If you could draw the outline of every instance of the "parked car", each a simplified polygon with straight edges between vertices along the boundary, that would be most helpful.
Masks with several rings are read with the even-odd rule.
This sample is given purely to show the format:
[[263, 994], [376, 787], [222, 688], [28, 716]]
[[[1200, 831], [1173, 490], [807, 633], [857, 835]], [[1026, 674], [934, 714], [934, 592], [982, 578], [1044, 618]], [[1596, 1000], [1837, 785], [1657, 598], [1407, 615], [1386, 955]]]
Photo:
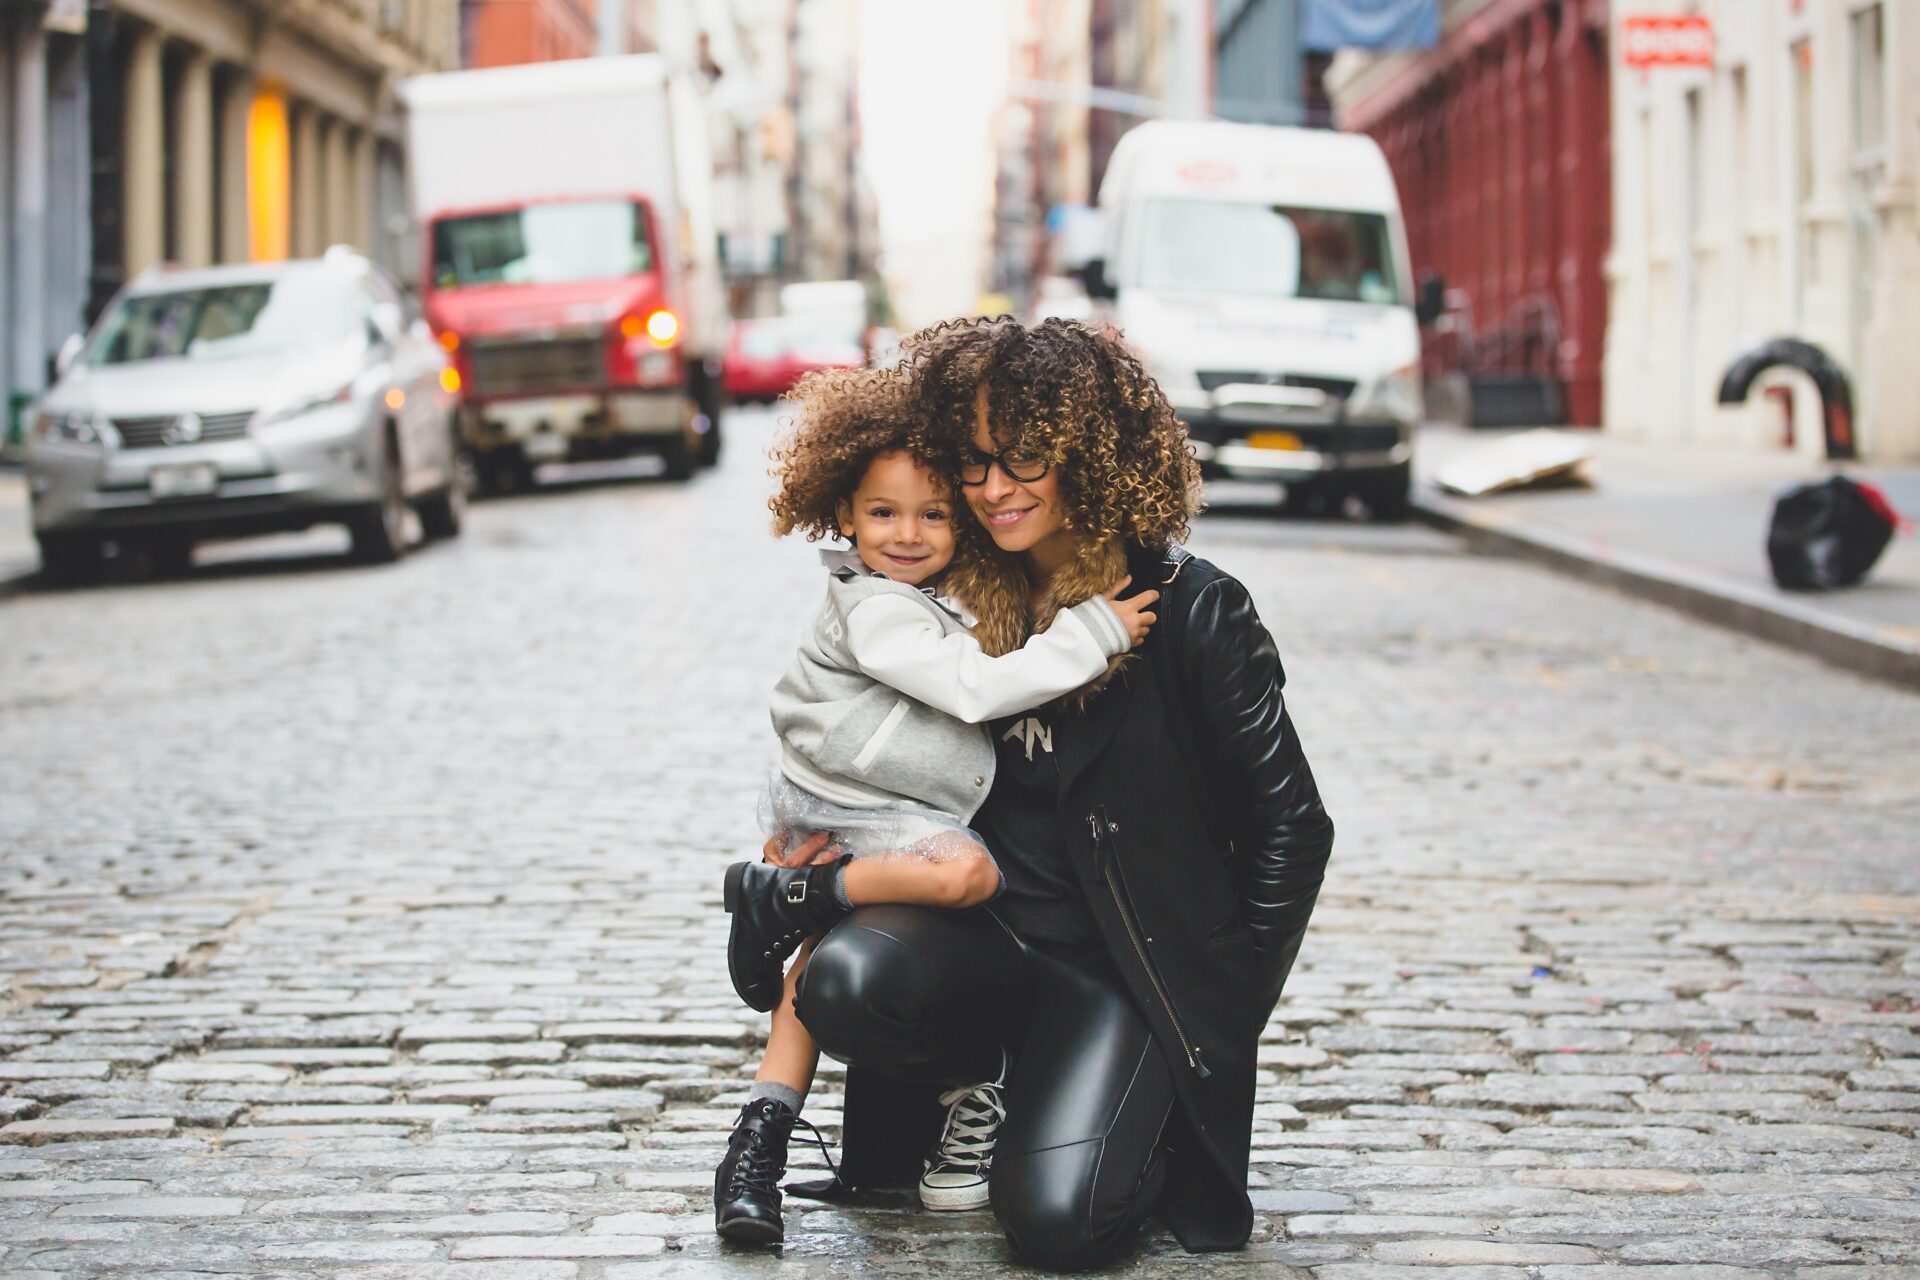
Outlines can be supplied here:
[[416, 506], [428, 537], [451, 537], [460, 530], [464, 500], [455, 430], [458, 378], [425, 322], [409, 318], [406, 298], [390, 276], [357, 254], [335, 248], [321, 259], [188, 270], [161, 267], [143, 273], [116, 295], [88, 336], [71, 338], [60, 353], [58, 380], [34, 409], [24, 451], [33, 525], [46, 571], [54, 577], [82, 577], [99, 564], [105, 542], [148, 554], [161, 568], [187, 566], [195, 540], [344, 523], [358, 560], [392, 561], [405, 551], [407, 507]]
[[786, 394], [798, 379], [800, 371], [793, 361], [783, 321], [777, 317], [740, 320], [734, 324], [723, 361], [723, 375], [728, 397], [736, 402], [771, 402]]
[[867, 362], [867, 353], [859, 341], [833, 330], [821, 331], [809, 318], [778, 316], [736, 322], [723, 363], [724, 379], [729, 397], [740, 402], [771, 402], [786, 394], [804, 374], [822, 369], [863, 367]]

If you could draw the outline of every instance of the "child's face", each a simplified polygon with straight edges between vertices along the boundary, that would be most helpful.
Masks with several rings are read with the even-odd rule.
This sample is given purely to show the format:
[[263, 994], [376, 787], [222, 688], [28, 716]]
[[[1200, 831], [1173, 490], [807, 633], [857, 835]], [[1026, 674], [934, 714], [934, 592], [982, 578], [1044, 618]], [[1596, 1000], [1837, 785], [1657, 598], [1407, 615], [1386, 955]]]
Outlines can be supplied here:
[[905, 452], [891, 452], [875, 457], [849, 502], [840, 504], [841, 532], [852, 541], [864, 565], [898, 582], [917, 587], [929, 583], [949, 565], [954, 554], [953, 503], [935, 473], [919, 465]]

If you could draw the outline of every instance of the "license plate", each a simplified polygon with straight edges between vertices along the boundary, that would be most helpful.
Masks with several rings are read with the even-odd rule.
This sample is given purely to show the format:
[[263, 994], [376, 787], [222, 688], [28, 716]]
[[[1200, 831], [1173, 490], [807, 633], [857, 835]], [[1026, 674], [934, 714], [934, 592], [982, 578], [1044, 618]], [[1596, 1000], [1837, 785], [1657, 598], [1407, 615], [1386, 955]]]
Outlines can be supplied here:
[[1252, 432], [1247, 438], [1247, 444], [1254, 448], [1293, 451], [1298, 451], [1304, 447], [1300, 437], [1290, 432], [1274, 431]]
[[569, 452], [569, 442], [567, 437], [550, 432], [536, 434], [526, 438], [522, 446], [526, 456], [532, 461], [550, 461], [564, 459]]
[[218, 484], [218, 469], [211, 463], [190, 464], [154, 467], [149, 473], [149, 484], [151, 491], [156, 498], [203, 496], [214, 492]]

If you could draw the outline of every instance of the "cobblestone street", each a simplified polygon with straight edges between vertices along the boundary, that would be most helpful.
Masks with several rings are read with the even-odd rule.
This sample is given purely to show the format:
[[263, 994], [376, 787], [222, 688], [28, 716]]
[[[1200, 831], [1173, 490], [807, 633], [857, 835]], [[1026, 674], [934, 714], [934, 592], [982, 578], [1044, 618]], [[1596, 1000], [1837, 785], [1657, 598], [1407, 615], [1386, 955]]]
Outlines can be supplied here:
[[[1008, 1273], [1007, 1252], [990, 1214], [928, 1216], [904, 1193], [850, 1209], [791, 1201], [784, 1254], [724, 1251], [711, 1233], [710, 1179], [766, 1024], [737, 1005], [725, 972], [719, 873], [757, 845], [752, 807], [773, 748], [765, 700], [821, 590], [811, 548], [767, 536], [760, 454], [771, 416], [736, 414], [723, 467], [690, 483], [581, 481], [473, 508], [465, 536], [375, 570], [337, 562], [331, 535], [210, 549], [185, 579], [16, 594], [0, 608], [0, 1277], [237, 1275], [412, 1280], [676, 1280], [681, 1277]], [[1266, 1033], [1254, 1142], [1255, 1242], [1241, 1254], [1191, 1258], [1157, 1227], [1123, 1271], [1140, 1274], [1575, 1280], [1615, 1277], [1920, 1276], [1920, 699], [1521, 563], [1474, 556], [1433, 530], [1278, 520], [1249, 503], [1204, 518], [1192, 545], [1249, 583], [1288, 665], [1290, 704], [1339, 831], [1327, 886], [1286, 998]], [[807, 1111], [833, 1133], [840, 1077], [825, 1075]]]

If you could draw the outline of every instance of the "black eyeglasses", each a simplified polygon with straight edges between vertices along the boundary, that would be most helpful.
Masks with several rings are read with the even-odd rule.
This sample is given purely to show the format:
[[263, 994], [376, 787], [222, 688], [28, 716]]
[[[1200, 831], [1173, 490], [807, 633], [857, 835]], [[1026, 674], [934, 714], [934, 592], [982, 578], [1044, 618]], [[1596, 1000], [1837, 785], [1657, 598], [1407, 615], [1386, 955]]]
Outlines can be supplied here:
[[959, 471], [961, 483], [970, 487], [986, 483], [990, 468], [997, 464], [1010, 479], [1017, 482], [1033, 482], [1042, 478], [1050, 471], [1051, 461], [1047, 455], [1029, 446], [1016, 446], [999, 453], [986, 453], [971, 447], [967, 448], [960, 459]]

